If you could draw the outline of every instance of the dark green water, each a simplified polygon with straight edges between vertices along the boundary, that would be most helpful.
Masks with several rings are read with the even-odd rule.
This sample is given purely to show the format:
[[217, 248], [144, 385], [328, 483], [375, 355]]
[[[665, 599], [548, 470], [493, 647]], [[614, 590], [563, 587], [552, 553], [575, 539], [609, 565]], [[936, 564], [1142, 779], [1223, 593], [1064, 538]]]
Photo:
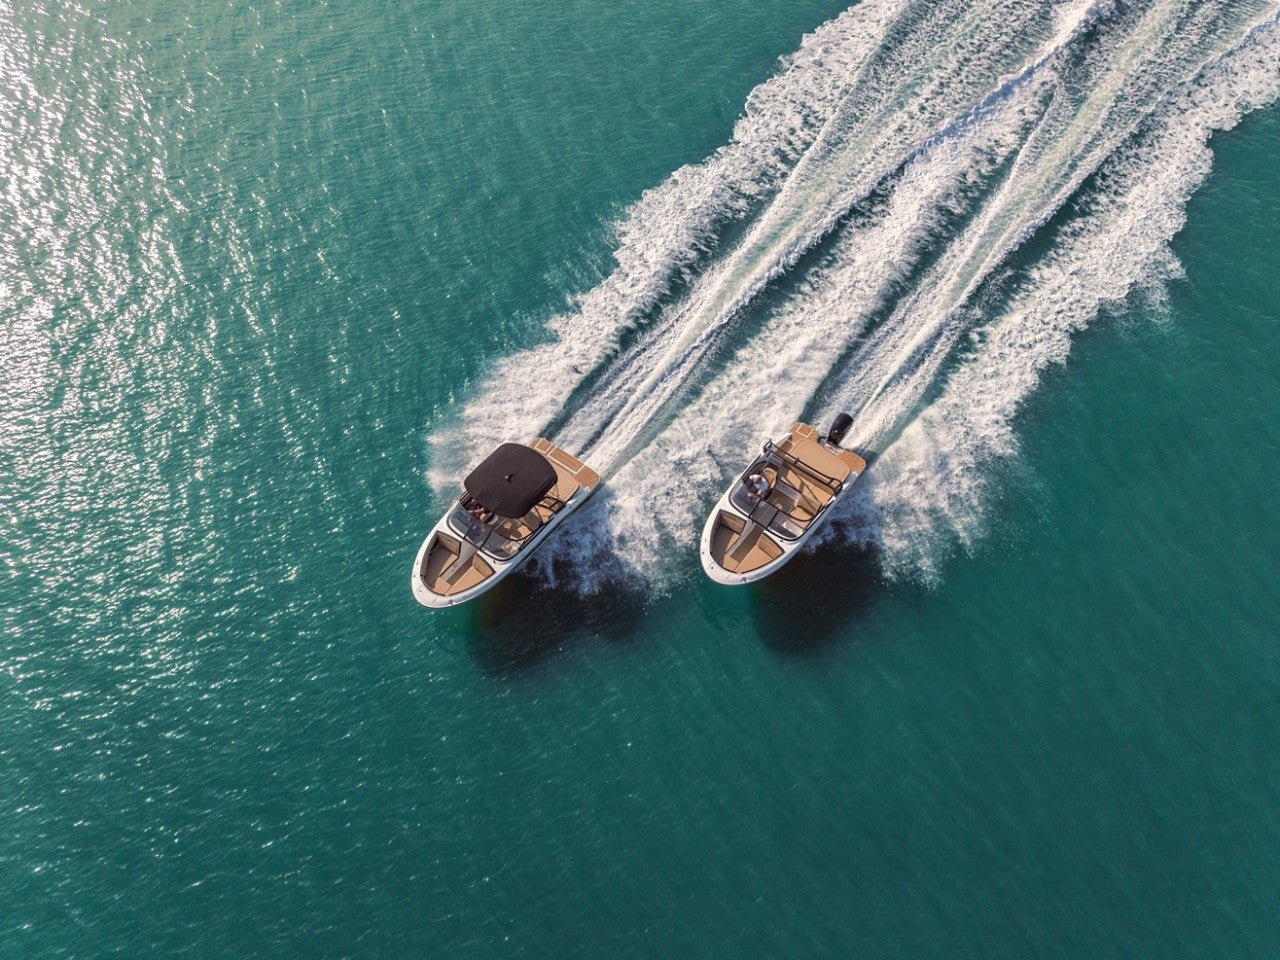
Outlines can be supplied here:
[[724, 144], [749, 92], [841, 3], [483, 4], [109, 4], [0, 7], [0, 641], [0, 957], [1275, 957], [1280, 943], [1280, 519], [1279, 350], [1280, 112], [1262, 109], [1213, 139], [1214, 162], [1172, 247], [1186, 270], [1160, 303], [1137, 297], [1095, 319], [1016, 417], [1019, 453], [986, 463], [982, 532], [968, 543], [921, 535], [939, 575], [905, 575], [875, 553], [830, 544], [752, 590], [722, 590], [698, 575], [690, 551], [666, 583], [616, 582], [585, 596], [523, 574], [472, 607], [435, 614], [414, 604], [405, 574], [447, 493], [428, 487], [429, 434], [451, 424], [495, 358], [512, 355], [610, 270], [611, 226], [643, 191]]

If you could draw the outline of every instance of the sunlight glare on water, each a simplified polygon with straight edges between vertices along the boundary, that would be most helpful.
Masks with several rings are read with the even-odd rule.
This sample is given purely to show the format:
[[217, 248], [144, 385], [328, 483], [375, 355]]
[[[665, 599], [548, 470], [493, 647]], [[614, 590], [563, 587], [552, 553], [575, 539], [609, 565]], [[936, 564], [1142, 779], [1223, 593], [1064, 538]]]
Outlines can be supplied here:
[[[1049, 3], [1042, 0], [569, 4], [98, 1], [0, 4], [0, 834], [0, 957], [549, 958], [710, 957], [1269, 958], [1279, 940], [1280, 722], [1276, 385], [1280, 46], [1274, 2]], [[424, 611], [406, 588], [413, 555], [468, 469], [496, 443], [542, 432], [597, 460], [609, 483], [528, 569], [461, 610]], [[771, 432], [846, 408], [875, 460], [819, 548], [753, 588], [719, 588], [701, 576], [693, 539], [722, 486]]]

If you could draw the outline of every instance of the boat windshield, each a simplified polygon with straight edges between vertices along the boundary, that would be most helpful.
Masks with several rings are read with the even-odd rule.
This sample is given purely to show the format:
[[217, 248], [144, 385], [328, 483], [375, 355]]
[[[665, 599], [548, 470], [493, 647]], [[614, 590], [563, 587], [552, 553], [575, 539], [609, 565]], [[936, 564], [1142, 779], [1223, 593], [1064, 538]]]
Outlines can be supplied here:
[[565, 504], [551, 495], [544, 496], [525, 516], [518, 519], [495, 517], [486, 523], [461, 505], [469, 496], [465, 494], [448, 514], [448, 524], [462, 539], [498, 560], [509, 560], [531, 541], [540, 529], [554, 517]]
[[[775, 535], [786, 540], [797, 540], [825, 510], [842, 488], [842, 483], [817, 471], [769, 443], [765, 447], [761, 455], [742, 475], [730, 494], [730, 501], [737, 510]], [[768, 485], [766, 494], [758, 495], [756, 488], [763, 489], [760, 478]]]

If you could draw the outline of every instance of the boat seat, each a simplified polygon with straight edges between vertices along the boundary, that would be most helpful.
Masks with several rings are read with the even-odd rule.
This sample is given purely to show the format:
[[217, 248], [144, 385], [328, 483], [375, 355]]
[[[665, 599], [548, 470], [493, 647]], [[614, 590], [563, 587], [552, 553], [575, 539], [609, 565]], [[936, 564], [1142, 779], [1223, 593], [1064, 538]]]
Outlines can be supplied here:
[[[531, 516], [536, 516], [539, 522], [539, 527], [548, 522], [556, 515], [563, 506], [558, 507], [544, 499], [544, 501], [535, 505], [531, 512]], [[549, 492], [549, 497], [555, 497], [558, 501], [560, 498], [557, 492], [558, 487]]]
[[557, 483], [548, 493], [566, 504], [581, 487], [592, 487], [600, 480], [598, 475], [564, 450], [547, 440], [540, 438], [533, 442], [532, 448], [545, 456], [557, 473]]
[[806, 526], [815, 518], [818, 512], [822, 509], [821, 505], [813, 503], [805, 494], [784, 484], [778, 484], [769, 499], [772, 504], [781, 512], [797, 523]]
[[748, 520], [742, 532], [738, 535], [736, 543], [728, 555], [734, 562], [739, 562], [749, 553], [763, 531], [763, 527], [754, 521]]
[[458, 555], [442, 573], [442, 579], [452, 585], [470, 567], [471, 561], [477, 553], [477, 548], [472, 542], [461, 541]]
[[735, 562], [740, 561], [747, 556], [755, 545], [761, 535], [778, 514], [778, 509], [766, 501], [760, 504], [753, 510], [729, 555]]
[[799, 433], [793, 433], [778, 445], [778, 449], [799, 461], [815, 472], [839, 482], [845, 481], [854, 468], [857, 457], [846, 451], [836, 451], [822, 445], [814, 439]]
[[494, 530], [503, 538], [510, 541], [522, 542], [539, 529], [544, 521], [536, 512], [536, 508], [523, 518], [517, 519], [505, 519], [495, 525]]
[[800, 470], [785, 465], [779, 473], [779, 481], [797, 492], [800, 504], [815, 514], [834, 497], [835, 493], [830, 487], [810, 477]]
[[731, 573], [746, 573], [759, 568], [775, 559], [782, 554], [782, 550], [769, 536], [762, 521], [771, 522], [777, 511], [765, 505], [752, 512], [755, 520], [747, 520], [732, 512], [720, 511], [710, 545], [712, 556], [718, 564]]

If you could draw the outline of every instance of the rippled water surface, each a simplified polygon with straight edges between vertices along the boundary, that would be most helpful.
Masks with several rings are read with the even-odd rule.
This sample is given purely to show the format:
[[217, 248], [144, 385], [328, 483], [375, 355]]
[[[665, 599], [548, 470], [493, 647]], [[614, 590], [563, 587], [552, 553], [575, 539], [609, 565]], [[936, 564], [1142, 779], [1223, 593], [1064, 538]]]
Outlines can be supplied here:
[[[1075, 4], [1028, 0], [745, 3], [121, 3], [0, 4], [0, 735], [0, 957], [1275, 957], [1280, 940], [1280, 447], [1276, 263], [1280, 263], [1280, 8], [1267, 0]], [[416, 606], [407, 585], [412, 556], [468, 465], [495, 442], [543, 433], [587, 457], [610, 483], [532, 565], [479, 603], [438, 614]], [[848, 409], [872, 468], [817, 550], [751, 589], [717, 589], [698, 572], [694, 536], [724, 482], [769, 432]]]

